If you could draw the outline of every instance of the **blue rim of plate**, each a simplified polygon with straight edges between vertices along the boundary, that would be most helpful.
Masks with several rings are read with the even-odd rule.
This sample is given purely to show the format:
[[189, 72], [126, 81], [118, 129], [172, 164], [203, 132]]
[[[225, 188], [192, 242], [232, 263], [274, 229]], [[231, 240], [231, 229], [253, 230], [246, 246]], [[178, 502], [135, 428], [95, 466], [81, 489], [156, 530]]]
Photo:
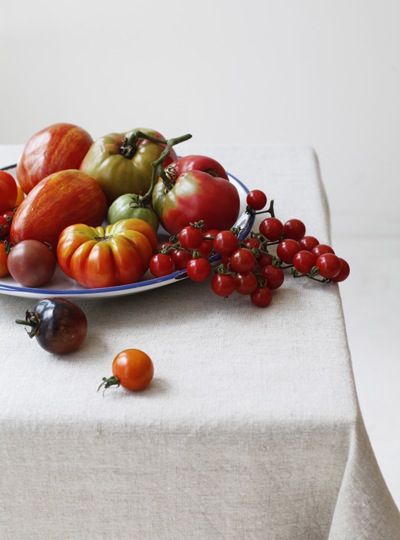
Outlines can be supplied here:
[[[63, 290], [57, 289], [29, 288], [25, 287], [0, 284], [0, 291], [7, 291], [33, 293], [49, 295], [63, 295], [74, 296], [96, 294], [106, 292], [114, 292], [139, 288], [154, 285], [173, 280], [180, 280], [187, 276], [186, 270], [182, 269], [162, 277], [156, 277], [151, 279], [129, 284], [110, 287], [81, 289], [78, 290], [70, 289]], [[247, 237], [253, 226], [255, 219], [255, 215], [245, 210], [239, 217], [234, 227], [246, 216], [246, 225], [238, 232], [238, 238], [242, 240]], [[241, 187], [246, 194], [250, 192], [245, 184], [232, 174], [228, 172], [228, 176], [234, 179]], [[1, 168], [0, 170], [9, 170], [15, 168], [16, 164]], [[211, 263], [219, 260], [219, 256], [215, 255], [209, 259]]]

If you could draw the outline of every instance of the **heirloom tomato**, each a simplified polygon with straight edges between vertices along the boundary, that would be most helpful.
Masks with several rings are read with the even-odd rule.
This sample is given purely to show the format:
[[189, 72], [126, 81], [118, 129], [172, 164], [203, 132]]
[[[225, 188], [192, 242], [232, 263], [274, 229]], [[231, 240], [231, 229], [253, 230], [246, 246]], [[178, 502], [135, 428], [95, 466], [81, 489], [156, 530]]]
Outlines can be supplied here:
[[26, 311], [25, 320], [17, 320], [15, 323], [24, 325], [30, 328], [28, 334], [30, 338], [35, 337], [41, 347], [47, 351], [57, 354], [67, 354], [75, 351], [81, 346], [87, 335], [87, 319], [84, 313], [80, 307], [65, 299], [61, 298], [41, 299], [36, 305], [32, 311]]
[[53, 277], [56, 267], [56, 260], [54, 255], [47, 245], [36, 240], [26, 240], [19, 243], [11, 249], [7, 262], [9, 272], [15, 280], [25, 287], [39, 287], [48, 283]]
[[67, 123], [57, 123], [43, 129], [31, 137], [25, 146], [17, 167], [17, 179], [22, 188], [25, 193], [29, 193], [37, 183], [51, 174], [62, 170], [71, 169], [79, 169], [81, 162], [89, 149], [93, 141], [90, 135], [83, 129], [75, 125]]
[[111, 205], [108, 210], [107, 219], [110, 224], [115, 223], [120, 220], [133, 218], [142, 219], [150, 224], [156, 232], [158, 228], [158, 218], [153, 209], [148, 206], [144, 206], [140, 203], [139, 196], [132, 194], [125, 194], [117, 198]]
[[[152, 173], [152, 163], [159, 158], [165, 147], [163, 142], [155, 142], [139, 136], [144, 134], [161, 141], [166, 141], [161, 134], [153, 130], [143, 128], [139, 128], [127, 133], [113, 133], [105, 136], [94, 142], [81, 165], [81, 169], [95, 179], [103, 189], [110, 204], [122, 194], [131, 193], [141, 195], [145, 194], [151, 185]], [[177, 158], [172, 148], [162, 165], [166, 166]]]
[[0, 171], [0, 213], [13, 209], [16, 205], [17, 195], [17, 186], [15, 181], [12, 175], [4, 171]]
[[204, 228], [227, 229], [233, 226], [239, 214], [240, 202], [239, 195], [234, 185], [230, 183], [224, 170], [220, 164], [214, 160], [201, 156], [188, 156], [177, 160], [166, 168], [163, 175], [158, 180], [154, 188], [152, 199], [153, 207], [165, 229], [172, 234], [176, 234], [190, 223], [204, 220]]
[[83, 223], [93, 226], [101, 225], [107, 210], [107, 205], [105, 196], [98, 184], [89, 176], [78, 170], [67, 170], [55, 173], [44, 179], [31, 191], [17, 209], [11, 225], [10, 238], [12, 243], [17, 243], [27, 239], [33, 239], [49, 243], [56, 247], [59, 235], [64, 228], [75, 223]]
[[138, 219], [127, 219], [108, 226], [104, 229], [103, 227], [91, 227], [81, 224], [69, 226], [62, 233], [59, 240], [57, 250], [58, 261], [61, 268], [66, 274], [85, 287], [94, 288], [107, 287], [126, 284], [138, 281], [148, 268], [150, 259], [157, 247], [157, 239], [153, 228], [145, 221]]

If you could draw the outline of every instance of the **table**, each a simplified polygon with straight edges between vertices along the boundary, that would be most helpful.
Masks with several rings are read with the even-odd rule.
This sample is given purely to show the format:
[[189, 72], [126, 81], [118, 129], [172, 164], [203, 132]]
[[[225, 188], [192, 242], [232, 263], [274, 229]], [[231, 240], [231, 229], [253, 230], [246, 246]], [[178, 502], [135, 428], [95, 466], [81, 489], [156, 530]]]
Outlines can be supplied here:
[[[57, 358], [43, 351], [13, 321], [35, 302], [2, 296], [0, 300], [0, 339], [2, 386], [0, 397], [0, 432], [1, 436], [0, 537], [4, 539], [156, 539], [167, 540], [268, 539], [391, 540], [400, 539], [400, 517], [382, 479], [367, 437], [357, 401], [338, 287], [288, 278], [267, 310], [257, 309], [239, 295], [226, 300], [213, 296], [208, 285], [185, 282], [139, 295], [115, 299], [79, 302], [89, 318], [90, 332], [85, 346], [71, 357]], [[275, 202], [278, 216], [303, 218], [311, 234], [329, 242], [328, 208], [315, 153], [308, 147], [265, 146], [243, 147], [201, 147], [188, 143], [184, 151], [211, 154], [251, 187], [262, 187]], [[153, 359], [157, 376], [149, 390], [138, 395], [111, 388], [104, 397], [95, 390], [102, 377], [109, 374], [113, 356], [128, 346], [144, 349]], [[20, 147], [1, 147], [0, 163], [12, 162], [20, 152]]]

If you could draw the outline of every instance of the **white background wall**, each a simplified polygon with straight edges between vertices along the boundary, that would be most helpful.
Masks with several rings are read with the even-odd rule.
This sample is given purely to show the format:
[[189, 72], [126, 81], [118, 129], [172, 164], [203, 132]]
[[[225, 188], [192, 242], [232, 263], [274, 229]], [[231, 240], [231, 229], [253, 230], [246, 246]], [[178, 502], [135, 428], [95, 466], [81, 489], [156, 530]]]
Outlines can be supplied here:
[[353, 263], [353, 279], [342, 288], [359, 393], [371, 438], [392, 491], [400, 501], [400, 430], [396, 412], [400, 405], [398, 386], [399, 370], [398, 305], [400, 289], [398, 284], [400, 219], [399, 204], [400, 162], [398, 158], [400, 138], [400, 2], [396, 0], [197, 0], [122, 0], [112, 3], [101, 0], [0, 0], [0, 143], [21, 143], [36, 130], [56, 121], [71, 121], [83, 126], [96, 137], [107, 132], [142, 126], [154, 127], [171, 136], [191, 131], [199, 143], [307, 143], [317, 148], [331, 205], [334, 238], [341, 253]]

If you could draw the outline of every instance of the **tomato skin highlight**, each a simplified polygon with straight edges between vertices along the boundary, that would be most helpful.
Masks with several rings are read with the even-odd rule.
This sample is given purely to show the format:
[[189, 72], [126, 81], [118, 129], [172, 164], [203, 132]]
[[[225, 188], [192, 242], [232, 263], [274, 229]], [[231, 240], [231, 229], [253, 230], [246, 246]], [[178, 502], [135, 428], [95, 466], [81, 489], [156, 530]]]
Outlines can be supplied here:
[[118, 354], [114, 359], [112, 365], [112, 370], [113, 376], [117, 378], [121, 386], [131, 391], [142, 391], [149, 385], [154, 375], [154, 367], [152, 361], [148, 355], [142, 351], [137, 349], [126, 349]]
[[28, 193], [42, 180], [51, 174], [60, 171], [70, 169], [79, 169], [82, 161], [89, 149], [93, 141], [90, 135], [83, 129], [75, 125], [67, 123], [58, 123], [49, 126], [36, 133], [30, 138], [25, 146], [17, 167], [16, 173], [18, 181], [24, 192]]

